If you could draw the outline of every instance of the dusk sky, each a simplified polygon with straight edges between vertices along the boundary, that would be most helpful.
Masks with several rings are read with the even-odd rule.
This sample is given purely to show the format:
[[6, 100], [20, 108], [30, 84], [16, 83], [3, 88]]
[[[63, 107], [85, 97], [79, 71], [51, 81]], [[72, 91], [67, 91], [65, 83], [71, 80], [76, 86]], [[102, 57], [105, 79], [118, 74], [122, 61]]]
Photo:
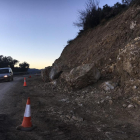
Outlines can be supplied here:
[[[20, 63], [25, 61], [29, 63], [31, 68], [36, 68], [40, 69], [49, 66], [51, 66], [54, 61], [59, 57], [62, 51], [67, 44], [67, 41], [75, 38], [80, 28], [75, 27], [72, 23], [78, 21], [78, 10], [85, 10], [85, 4], [88, 0], [0, 0], [0, 55], [9, 56], [20, 61]], [[117, 2], [121, 2], [121, 0], [100, 0], [99, 6], [101, 7], [106, 4], [112, 6]]]

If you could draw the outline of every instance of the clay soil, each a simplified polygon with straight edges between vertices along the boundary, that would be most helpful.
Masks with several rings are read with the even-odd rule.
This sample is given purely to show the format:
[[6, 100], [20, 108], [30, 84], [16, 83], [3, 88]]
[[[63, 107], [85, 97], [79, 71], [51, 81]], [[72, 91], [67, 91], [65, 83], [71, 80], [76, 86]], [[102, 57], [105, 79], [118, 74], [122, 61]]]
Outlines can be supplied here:
[[[99, 87], [103, 81], [98, 82], [96, 85], [92, 85], [86, 88], [80, 90], [74, 91], [69, 90], [65, 87], [63, 87], [59, 84], [55, 83], [45, 83], [41, 80], [40, 76], [35, 76], [31, 78], [27, 78], [27, 87], [23, 87], [23, 80], [18, 83], [16, 88], [11, 90], [7, 95], [6, 99], [0, 103], [0, 109], [4, 111], [0, 116], [0, 140], [140, 140], [140, 116], [139, 114], [140, 110], [139, 105], [131, 101], [130, 98], [133, 95], [130, 93], [124, 94], [124, 88], [118, 87], [114, 90], [106, 92], [101, 90]], [[32, 121], [33, 125], [37, 127], [33, 131], [27, 132], [16, 130], [16, 127], [22, 123], [26, 102], [28, 97], [31, 97]], [[128, 105], [132, 105], [131, 107]]]

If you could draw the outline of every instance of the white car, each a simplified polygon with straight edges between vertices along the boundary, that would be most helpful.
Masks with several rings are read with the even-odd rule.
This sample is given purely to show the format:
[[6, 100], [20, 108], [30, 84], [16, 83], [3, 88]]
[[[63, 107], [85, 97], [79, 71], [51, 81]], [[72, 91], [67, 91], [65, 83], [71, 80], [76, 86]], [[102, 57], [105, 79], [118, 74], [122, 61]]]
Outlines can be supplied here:
[[5, 68], [0, 68], [0, 80], [9, 81], [13, 81], [13, 72], [11, 68], [7, 67]]

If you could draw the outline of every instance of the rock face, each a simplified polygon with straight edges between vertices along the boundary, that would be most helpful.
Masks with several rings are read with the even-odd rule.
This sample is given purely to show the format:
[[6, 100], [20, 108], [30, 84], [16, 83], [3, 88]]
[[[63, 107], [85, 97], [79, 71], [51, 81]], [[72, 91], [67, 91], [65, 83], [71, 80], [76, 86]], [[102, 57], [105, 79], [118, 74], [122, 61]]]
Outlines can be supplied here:
[[130, 43], [126, 45], [124, 49], [121, 49], [117, 58], [117, 62], [116, 67], [118, 72], [121, 77], [121, 81], [124, 82], [122, 81], [130, 80], [130, 78], [133, 79], [139, 79], [140, 77], [140, 70], [139, 72], [140, 66], [140, 37], [135, 38], [131, 43]]
[[62, 70], [61, 65], [58, 65], [54, 63], [54, 65], [53, 65], [49, 74], [49, 79], [52, 80], [56, 79], [61, 75], [62, 71], [61, 68]]
[[[100, 70], [101, 74], [103, 69], [106, 70], [103, 72], [105, 76], [101, 75], [104, 78], [111, 74], [109, 73], [107, 68], [112, 66], [116, 61], [119, 51], [117, 50], [122, 49], [127, 45], [127, 43], [131, 40], [140, 35], [140, 16], [139, 12], [140, 10], [140, 6], [136, 5], [136, 8], [135, 6], [130, 8], [129, 9], [108, 21], [103, 24], [101, 24], [95, 28], [84, 32], [79, 33], [79, 34], [70, 44], [66, 46], [62, 52], [60, 57], [57, 60], [55, 64], [59, 65], [60, 64], [64, 65], [63, 66], [62, 70], [64, 73], [64, 70], [67, 66], [69, 70], [70, 70], [74, 68], [83, 64], [94, 63], [96, 63], [96, 67]], [[113, 70], [111, 67], [111, 71]]]
[[[101, 79], [109, 81], [113, 79], [117, 79], [120, 83], [120, 76], [122, 82], [128, 80], [136, 78], [136, 79], [140, 78], [140, 74], [139, 70], [140, 66], [139, 59], [140, 61], [140, 38], [136, 38], [135, 40], [128, 44], [132, 40], [136, 37], [140, 35], [140, 29], [139, 31], [140, 25], [140, 5], [133, 5], [133, 6], [110, 20], [104, 23], [99, 25], [95, 28], [80, 32], [78, 36], [66, 46], [62, 52], [60, 58], [56, 59], [53, 65], [49, 74], [49, 79], [52, 81], [60, 77], [67, 83], [72, 87], [77, 88], [81, 88], [86, 86], [97, 81], [101, 74]], [[105, 84], [105, 89], [109, 90], [113, 88], [109, 84]], [[97, 66], [90, 67], [89, 64], [93, 63]], [[98, 75], [96, 79], [96, 74]]]
[[51, 69], [50, 65], [49, 67], [45, 67], [45, 69], [41, 70], [41, 77], [44, 82], [49, 82], [50, 81], [49, 78], [49, 74]]
[[89, 63], [91, 64], [85, 64], [72, 69], [69, 74], [65, 74], [65, 75], [63, 74], [64, 77], [62, 78], [66, 78], [65, 79], [70, 86], [76, 89], [79, 89], [87, 86], [88, 85], [89, 85], [98, 81], [100, 77], [100, 73], [98, 69], [94, 66], [96, 65]]

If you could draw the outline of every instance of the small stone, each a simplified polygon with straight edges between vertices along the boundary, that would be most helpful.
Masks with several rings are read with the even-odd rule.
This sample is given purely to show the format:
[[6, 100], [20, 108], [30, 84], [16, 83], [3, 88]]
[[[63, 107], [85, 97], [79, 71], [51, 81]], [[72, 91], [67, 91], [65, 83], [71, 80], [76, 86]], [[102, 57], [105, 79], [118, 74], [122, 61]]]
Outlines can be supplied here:
[[97, 103], [98, 104], [100, 104], [99, 100]]
[[112, 100], [109, 100], [109, 101], [110, 106], [113, 102]]
[[82, 104], [77, 104], [82, 107], [84, 105]]
[[72, 116], [72, 119], [76, 121], [80, 121], [78, 122], [83, 121], [83, 118], [75, 117], [77, 116]]
[[78, 119], [74, 116], [72, 116], [73, 121], [74, 120], [76, 120]]
[[115, 88], [117, 85], [118, 84], [111, 81], [107, 81], [107, 82], [102, 83], [100, 87], [102, 88], [100, 89], [104, 89], [102, 90], [107, 91], [115, 89]]
[[84, 96], [81, 96], [81, 98], [84, 98]]
[[65, 102], [69, 99], [67, 98], [66, 99], [62, 99], [58, 101]]
[[99, 101], [102, 103], [105, 101], [103, 100]]
[[138, 101], [139, 106], [140, 105], [140, 101]]
[[137, 86], [133, 86], [133, 89], [137, 89]]
[[70, 115], [66, 115], [66, 118], [71, 119], [71, 116]]
[[111, 97], [110, 96], [106, 96], [106, 99], [111, 99]]
[[134, 107], [131, 103], [130, 105], [129, 103], [128, 108], [134, 108]]
[[123, 107], [126, 108], [128, 106], [125, 104], [123, 104]]

